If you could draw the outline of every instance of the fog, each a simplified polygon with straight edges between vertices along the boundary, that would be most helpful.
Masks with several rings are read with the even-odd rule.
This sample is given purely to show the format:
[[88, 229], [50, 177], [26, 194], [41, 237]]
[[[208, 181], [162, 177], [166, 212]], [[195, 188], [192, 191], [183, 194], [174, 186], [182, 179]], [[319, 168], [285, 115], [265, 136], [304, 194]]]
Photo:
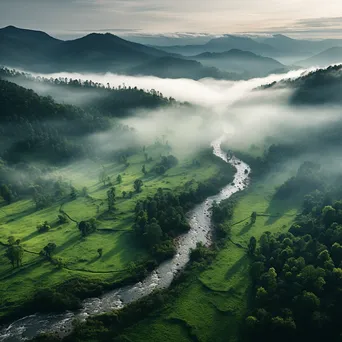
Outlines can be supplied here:
[[218, 107], [229, 105], [240, 99], [247, 93], [259, 86], [284, 79], [294, 79], [305, 73], [315, 70], [314, 67], [309, 69], [302, 69], [290, 72], [286, 74], [276, 74], [263, 78], [257, 78], [244, 81], [230, 81], [209, 79], [204, 79], [197, 81], [189, 79], [171, 79], [159, 78], [152, 76], [132, 76], [118, 75], [109, 73], [105, 74], [91, 74], [69, 73], [64, 72], [40, 75], [41, 74], [32, 74], [36, 76], [43, 76], [49, 78], [68, 78], [86, 80], [90, 80], [104, 84], [108, 83], [115, 88], [122, 85], [141, 88], [147, 90], [154, 89], [160, 91], [165, 96], [174, 98], [179, 101], [187, 101], [197, 105]]
[[[89, 79], [104, 84], [109, 84], [114, 87], [123, 86], [141, 88], [147, 90], [154, 89], [161, 92], [165, 96], [174, 98], [178, 101], [190, 103], [194, 106], [175, 106], [165, 109], [146, 111], [136, 111], [130, 118], [120, 121], [124, 124], [134, 128], [142, 144], [151, 143], [158, 137], [165, 135], [174, 149], [180, 154], [194, 153], [198, 149], [209, 146], [210, 140], [221, 134], [226, 133], [233, 149], [246, 149], [253, 144], [264, 146], [266, 139], [272, 137], [280, 141], [291, 141], [297, 137], [302, 138], [315, 130], [336, 121], [341, 119], [340, 111], [335, 108], [327, 106], [319, 109], [312, 107], [308, 108], [289, 106], [289, 99], [293, 90], [285, 89], [255, 90], [260, 86], [285, 79], [294, 79], [316, 69], [312, 68], [293, 71], [286, 74], [277, 74], [245, 81], [225, 81], [210, 79], [204, 79], [197, 81], [186, 79], [162, 79], [154, 77], [136, 77], [112, 74], [108, 73], [103, 75], [95, 74], [63, 73], [44, 75], [46, 77], [59, 78], [59, 77], [85, 80]], [[113, 135], [106, 133], [93, 137], [92, 144], [98, 143], [102, 146], [113, 146]]]
[[[185, 158], [196, 159], [196, 154], [204, 149], [209, 149], [211, 141], [225, 134], [226, 138], [224, 148], [239, 152], [253, 152], [253, 156], [261, 156], [270, 145], [284, 143], [297, 149], [279, 162], [273, 163], [274, 170], [281, 170], [281, 173], [267, 172], [262, 176], [273, 178], [272, 182], [279, 185], [289, 177], [295, 175], [298, 168], [304, 161], [314, 161], [322, 165], [326, 178], [330, 179], [341, 174], [342, 159], [340, 152], [342, 125], [342, 114], [341, 107], [327, 103], [321, 106], [295, 105], [290, 99], [296, 89], [288, 87], [273, 87], [264, 89], [260, 86], [287, 79], [293, 80], [316, 69], [302, 69], [283, 74], [270, 75], [268, 77], [235, 82], [204, 79], [197, 81], [186, 79], [161, 79], [154, 77], [136, 77], [108, 74], [103, 75], [62, 73], [46, 75], [40, 75], [46, 78], [66, 78], [88, 80], [116, 87], [123, 85], [162, 92], [164, 96], [174, 98], [179, 102], [152, 110], [135, 110], [124, 118], [113, 118], [111, 126], [106, 130], [77, 138], [86, 151], [87, 158], [81, 157], [69, 161], [52, 168], [46, 168], [47, 163], [34, 161], [30, 162], [31, 167], [37, 167], [37, 172], [33, 172], [33, 176], [23, 168], [19, 168], [10, 177], [19, 181], [33, 182], [35, 177], [42, 175], [50, 179], [63, 179], [80, 189], [86, 184], [97, 179], [103, 167], [110, 169], [117, 167], [122, 172], [123, 165], [113, 165], [112, 163], [119, 160], [120, 153], [138, 152], [143, 155], [142, 148], [158, 141], [167, 141], [172, 150], [164, 149], [161, 153], [171, 153], [179, 159]], [[91, 90], [79, 88], [75, 93], [67, 87], [60, 87], [43, 83], [27, 82], [26, 86], [34, 89], [37, 93], [54, 97], [57, 102], [90, 104], [94, 98]], [[56, 126], [63, 131], [63, 127], [71, 123], [56, 122]], [[274, 174], [279, 174], [280, 179], [274, 180]], [[152, 157], [157, 160], [159, 151]]]

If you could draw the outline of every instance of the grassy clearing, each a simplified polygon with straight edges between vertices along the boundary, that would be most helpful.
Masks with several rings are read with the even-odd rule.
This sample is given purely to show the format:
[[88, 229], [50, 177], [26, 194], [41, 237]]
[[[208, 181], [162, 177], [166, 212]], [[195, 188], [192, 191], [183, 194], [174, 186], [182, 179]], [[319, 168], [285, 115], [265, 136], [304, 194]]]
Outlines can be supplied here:
[[[200, 162], [200, 166], [192, 166], [193, 157], [180, 160], [179, 164], [161, 176], [149, 171], [155, 166], [162, 151], [156, 147], [149, 147], [146, 152], [155, 161], [145, 164], [148, 172], [145, 177], [141, 170], [146, 161], [142, 151], [128, 158], [129, 167], [116, 163], [102, 165], [90, 161], [82, 162], [54, 172], [54, 176], [62, 178], [70, 182], [79, 192], [84, 187], [88, 188], [89, 198], [79, 196], [76, 200], [70, 200], [63, 205], [63, 209], [74, 219], [79, 221], [97, 217], [99, 222], [99, 228], [109, 228], [121, 230], [117, 232], [103, 232], [99, 231], [85, 238], [81, 238], [80, 233], [75, 223], [71, 222], [61, 225], [57, 224], [57, 217], [61, 203], [55, 203], [50, 207], [36, 212], [32, 199], [24, 199], [7, 206], [1, 203], [0, 212], [0, 242], [6, 242], [8, 237], [12, 235], [21, 241], [22, 246], [27, 250], [39, 253], [42, 248], [50, 242], [56, 243], [57, 247], [55, 256], [61, 258], [71, 269], [83, 269], [90, 270], [94, 273], [55, 269], [52, 265], [33, 254], [24, 253], [23, 268], [16, 270], [12, 270], [11, 266], [4, 256], [5, 248], [0, 246], [0, 318], [30, 298], [36, 290], [55, 286], [75, 276], [98, 281], [117, 282], [128, 276], [127, 267], [130, 262], [140, 263], [146, 261], [149, 257], [145, 249], [138, 244], [131, 230], [134, 218], [133, 210], [137, 200], [154, 194], [159, 187], [176, 191], [181, 191], [184, 184], [192, 180], [205, 181], [217, 175], [220, 169], [219, 165], [214, 162], [210, 150], [195, 157]], [[99, 182], [99, 175], [103, 167], [115, 186], [118, 199], [115, 215], [111, 216], [106, 215], [107, 208], [106, 195], [108, 187]], [[134, 194], [132, 199], [122, 198], [122, 191], [133, 191], [133, 181], [138, 178], [144, 181], [143, 192], [139, 194]], [[36, 225], [47, 220], [52, 228], [49, 232], [40, 234], [36, 229]], [[123, 180], [121, 184], [117, 184], [116, 178], [120, 173]], [[103, 256], [99, 258], [97, 252], [98, 247], [103, 249]], [[114, 272], [105, 274], [99, 272]]]
[[[249, 259], [244, 248], [238, 247], [228, 240], [226, 245], [219, 253], [213, 263], [183, 290], [179, 294], [176, 300], [172, 303], [157, 317], [151, 317], [131, 328], [126, 335], [128, 341], [165, 341], [164, 336], [168, 336], [167, 341], [213, 341], [217, 342], [224, 341], [238, 341], [241, 320], [244, 316], [248, 305], [250, 280], [249, 275]], [[259, 238], [264, 231], [278, 232], [287, 230], [295, 218], [300, 202], [295, 199], [287, 201], [273, 201], [273, 195], [275, 191], [275, 187], [283, 183], [288, 177], [288, 172], [273, 173], [251, 185], [240, 199], [234, 211], [233, 223], [244, 221], [233, 226], [231, 236], [232, 241], [246, 247], [251, 236]], [[253, 225], [249, 225], [249, 217], [254, 210], [258, 213], [257, 222]]]

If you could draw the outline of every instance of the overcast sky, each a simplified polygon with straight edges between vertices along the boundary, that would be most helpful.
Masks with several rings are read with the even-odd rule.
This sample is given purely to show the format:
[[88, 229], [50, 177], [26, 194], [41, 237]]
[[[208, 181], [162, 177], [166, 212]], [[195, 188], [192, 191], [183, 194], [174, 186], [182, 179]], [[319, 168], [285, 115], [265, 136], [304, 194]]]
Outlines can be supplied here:
[[185, 0], [0, 0], [0, 26], [14, 25], [21, 27], [43, 30], [60, 37], [72, 37], [79, 36], [90, 31], [100, 31], [119, 32], [123, 34], [144, 33], [165, 33], [182, 32], [205, 33], [252, 33], [257, 32], [284, 33], [291, 36], [316, 37], [342, 37], [342, 0]]

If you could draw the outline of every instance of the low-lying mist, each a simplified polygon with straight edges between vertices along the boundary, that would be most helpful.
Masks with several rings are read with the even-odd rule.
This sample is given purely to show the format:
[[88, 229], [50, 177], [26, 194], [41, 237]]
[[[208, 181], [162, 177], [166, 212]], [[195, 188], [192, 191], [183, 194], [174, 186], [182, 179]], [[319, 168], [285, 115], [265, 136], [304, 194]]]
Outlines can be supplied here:
[[[285, 79], [295, 79], [315, 69], [302, 69], [283, 74], [271, 75], [265, 78], [252, 79], [247, 81], [225, 81], [210, 79], [204, 79], [197, 81], [186, 79], [161, 79], [154, 77], [137, 77], [108, 74], [103, 75], [95, 74], [61, 73], [44, 76], [55, 78], [68, 78], [84, 80], [90, 80], [115, 87], [121, 86], [142, 88], [147, 90], [154, 89], [160, 92], [165, 96], [172, 97], [181, 102], [188, 102], [193, 105], [185, 106], [173, 106], [161, 109], [144, 111], [139, 110], [128, 118], [124, 119], [122, 123], [134, 128], [143, 144], [148, 143], [163, 135], [178, 152], [183, 154], [192, 153], [199, 148], [209, 145], [210, 140], [225, 132], [233, 149], [245, 150], [252, 145], [259, 145], [263, 147], [266, 141], [290, 142], [318, 132], [322, 128], [340, 120], [341, 116], [339, 108], [327, 105], [319, 108], [311, 107], [297, 107], [289, 104], [289, 99], [293, 93], [293, 89], [286, 89], [256, 90], [260, 86]], [[105, 133], [107, 139], [116, 139], [109, 134]], [[104, 144], [104, 137], [100, 136], [99, 143]]]
[[[253, 167], [253, 161], [249, 156], [258, 157], [268, 166], [261, 171], [266, 181], [270, 180], [274, 184], [280, 184], [295, 174], [302, 163], [306, 161], [312, 161], [321, 165], [326, 179], [340, 179], [342, 162], [340, 151], [342, 144], [342, 113], [340, 106], [329, 102], [317, 106], [307, 101], [305, 105], [298, 105], [291, 101], [300, 84], [281, 82], [282, 86], [262, 87], [283, 80], [297, 80], [316, 69], [293, 71], [283, 75], [277, 74], [262, 78], [236, 82], [207, 79], [196, 81], [185, 79], [161, 79], [153, 77], [136, 77], [108, 74], [104, 75], [86, 74], [70, 74], [64, 73], [45, 75], [54, 79], [65, 78], [84, 81], [89, 80], [112, 87], [135, 87], [147, 90], [155, 89], [159, 93], [175, 99], [153, 109], [135, 109], [133, 105], [125, 116], [103, 116], [106, 120], [105, 127], [82, 135], [73, 135], [67, 125], [79, 125], [70, 121], [63, 121], [54, 127], [62, 127], [71, 132], [69, 136], [71, 143], [75, 140], [85, 153], [61, 165], [34, 161], [28, 163], [37, 169], [32, 177], [22, 166], [12, 174], [13, 178], [24, 184], [34, 182], [36, 177], [45, 177], [57, 180], [62, 179], [81, 190], [84, 182], [96, 181], [103, 168], [113, 168], [112, 162], [120, 163], [119, 168], [126, 166], [121, 160], [137, 153], [143, 154], [144, 146], [162, 143], [164, 147], [153, 155], [155, 162], [162, 153], [170, 153], [180, 159], [187, 157], [191, 161], [201, 150], [210, 148], [211, 141], [225, 134], [226, 140], [224, 148], [238, 152], [240, 157]], [[86, 110], [96, 98], [93, 93], [93, 89], [74, 88], [66, 85], [62, 86], [32, 80], [20, 85], [34, 89], [39, 95], [51, 95], [57, 102], [79, 104]], [[24, 81], [13, 79], [19, 84]], [[255, 163], [255, 171], [258, 172], [258, 167]], [[95, 90], [96, 96], [101, 93]], [[56, 166], [50, 169], [45, 166]], [[282, 172], [268, 172], [273, 170]]]
[[[89, 80], [114, 87], [136, 87], [148, 90], [154, 89], [167, 97], [173, 97], [179, 102], [156, 109], [137, 109], [124, 118], [112, 119], [133, 129], [134, 133], [118, 135], [115, 129], [89, 135], [84, 141], [84, 146], [90, 146], [98, 152], [97, 156], [109, 156], [113, 153], [129, 148], [152, 144], [159, 138], [168, 142], [172, 149], [171, 153], [180, 158], [193, 155], [204, 148], [208, 148], [212, 140], [224, 134], [227, 138], [226, 146], [235, 151], [249, 152], [254, 148], [254, 154], [262, 156], [265, 150], [272, 144], [284, 144], [295, 146], [296, 154], [287, 165], [293, 171], [305, 160], [320, 160], [327, 165], [336, 159], [336, 170], [339, 164], [338, 151], [340, 142], [336, 141], [336, 129], [342, 121], [340, 108], [327, 103], [323, 106], [295, 106], [290, 100], [295, 90], [291, 87], [273, 87], [265, 90], [259, 87], [283, 80], [294, 80], [316, 69], [302, 69], [283, 74], [278, 74], [246, 81], [225, 81], [210, 79], [204, 79], [197, 81], [186, 79], [161, 79], [154, 77], [136, 77], [111, 74], [92, 74], [62, 73], [45, 75], [43, 77], [76, 79], [82, 81]], [[92, 99], [91, 90], [85, 90], [84, 94], [78, 90], [76, 101], [73, 97], [73, 90], [41, 84], [36, 87], [33, 81], [32, 86], [37, 93], [44, 95], [50, 95], [60, 102], [73, 103], [91, 103]], [[323, 161], [322, 155], [327, 156]], [[326, 144], [330, 144], [328, 150]]]

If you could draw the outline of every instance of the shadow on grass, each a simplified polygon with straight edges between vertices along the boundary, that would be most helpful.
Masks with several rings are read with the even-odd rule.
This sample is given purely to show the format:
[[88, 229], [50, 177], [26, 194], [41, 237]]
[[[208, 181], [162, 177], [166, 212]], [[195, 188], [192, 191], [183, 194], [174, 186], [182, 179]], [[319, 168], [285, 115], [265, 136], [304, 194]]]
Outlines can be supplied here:
[[271, 199], [270, 204], [265, 213], [269, 215], [269, 217], [267, 221], [266, 221], [265, 225], [271, 225], [274, 223], [289, 211], [298, 208], [301, 202], [301, 200], [298, 196], [296, 197], [291, 197], [284, 199], [279, 199], [273, 196], [272, 201]]
[[78, 242], [81, 242], [82, 238], [81, 235], [76, 235], [74, 236], [66, 241], [66, 242], [61, 245], [57, 246], [56, 250], [55, 251], [56, 254], [70, 247]]
[[160, 179], [162, 175], [161, 175], [154, 173], [150, 172], [145, 175], [141, 175], [143, 176], [141, 178], [146, 182], [153, 181], [160, 177]]
[[97, 256], [94, 256], [91, 260], [86, 263], [88, 265], [92, 264], [97, 261], [101, 259], [99, 256], [100, 255], [95, 255]]
[[241, 236], [249, 232], [249, 231], [253, 226], [254, 225], [250, 222], [248, 223], [246, 223], [243, 227], [238, 234], [238, 236]]
[[36, 212], [37, 211], [35, 207], [31, 207], [19, 213], [11, 214], [7, 214], [7, 219], [8, 219], [6, 223], [8, 223], [16, 221], [24, 217], [32, 214]]
[[246, 265], [246, 264], [248, 257], [247, 255], [244, 255], [227, 271], [225, 275], [225, 279], [229, 279], [235, 275], [236, 273], [240, 271], [243, 266]]
[[61, 272], [61, 269], [58, 268], [53, 266], [54, 265], [51, 265], [51, 269], [50, 270], [45, 272], [44, 274], [39, 277], [40, 284], [41, 283], [43, 283], [43, 281], [48, 280], [56, 273], [59, 272]]
[[43, 258], [36, 258], [36, 259], [29, 263], [23, 265], [22, 267], [14, 269], [10, 269], [1, 274], [0, 275], [0, 281], [6, 280], [19, 274], [21, 275], [29, 273], [32, 269], [45, 261]]
[[139, 251], [142, 251], [142, 247], [139, 244], [136, 238], [130, 234], [126, 234], [125, 232], [120, 232], [119, 239], [119, 240], [112, 249], [106, 252], [102, 255], [101, 260], [105, 262], [115, 256], [119, 256], [118, 260], [119, 259], [126, 262], [131, 259], [132, 259], [132, 254], [138, 254]]
[[26, 236], [21, 239], [22, 242], [26, 242], [38, 236], [39, 235], [41, 234], [37, 231], [33, 231], [33, 232]]

